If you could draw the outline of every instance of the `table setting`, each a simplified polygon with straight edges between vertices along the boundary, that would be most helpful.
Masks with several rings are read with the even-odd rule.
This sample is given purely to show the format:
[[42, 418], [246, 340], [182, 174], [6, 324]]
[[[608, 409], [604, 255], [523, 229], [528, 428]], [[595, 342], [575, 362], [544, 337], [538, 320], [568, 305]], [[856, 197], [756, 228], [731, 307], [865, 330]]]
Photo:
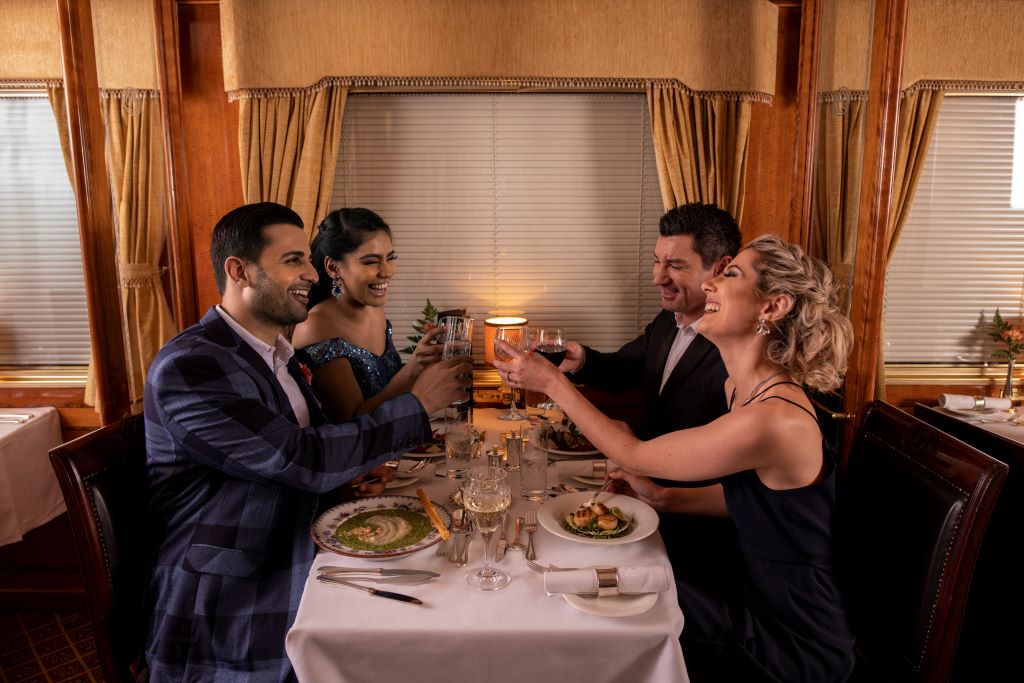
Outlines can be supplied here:
[[952, 394], [940, 394], [938, 401], [939, 408], [958, 419], [977, 425], [981, 428], [1024, 444], [1024, 416], [1017, 407], [1013, 406], [1010, 398], [1003, 397], [972, 396]]
[[[506, 410], [477, 409], [472, 424], [482, 435], [480, 453], [463, 479], [449, 479], [445, 460], [418, 468], [416, 486], [336, 506], [318, 517], [310, 533], [319, 547], [286, 647], [300, 681], [347, 680], [385, 679], [522, 681], [524, 677], [587, 679], [593, 681], [688, 681], [677, 639], [683, 626], [670, 565], [657, 529], [658, 514], [642, 501], [602, 490], [606, 465], [600, 454], [549, 462], [547, 450], [530, 447], [526, 421], [520, 430], [497, 418]], [[622, 532], [592, 529], [612, 536], [605, 538], [570, 533], [562, 523], [589, 502], [597, 513], [621, 515]], [[543, 482], [532, 481], [529, 461], [541, 451]], [[519, 464], [506, 457], [510, 433], [513, 450], [519, 438], [524, 441]], [[398, 473], [424, 460], [400, 461]]]

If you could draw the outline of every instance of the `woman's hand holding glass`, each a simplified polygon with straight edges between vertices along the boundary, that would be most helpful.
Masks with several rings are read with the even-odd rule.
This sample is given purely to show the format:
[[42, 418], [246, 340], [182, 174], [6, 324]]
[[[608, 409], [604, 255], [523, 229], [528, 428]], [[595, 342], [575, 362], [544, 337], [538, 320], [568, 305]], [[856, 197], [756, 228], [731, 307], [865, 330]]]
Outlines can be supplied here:
[[408, 365], [413, 373], [412, 377], [417, 377], [425, 368], [442, 359], [442, 347], [434, 339], [444, 334], [445, 330], [441, 327], [435, 327], [425, 332], [417, 344], [408, 362]]
[[495, 339], [495, 366], [509, 386], [549, 394], [563, 377], [562, 373], [553, 365], [541, 356], [511, 346], [500, 339]]
[[[500, 363], [513, 358], [512, 351], [517, 355], [529, 352], [529, 329], [524, 327], [501, 327], [496, 330], [494, 345], [494, 366], [500, 369]], [[518, 421], [529, 420], [529, 416], [519, 411], [516, 406], [515, 395], [515, 389], [510, 382], [511, 392], [511, 401], [509, 411], [499, 416], [498, 420], [509, 421]], [[507, 380], [507, 375], [503, 375], [503, 379]]]

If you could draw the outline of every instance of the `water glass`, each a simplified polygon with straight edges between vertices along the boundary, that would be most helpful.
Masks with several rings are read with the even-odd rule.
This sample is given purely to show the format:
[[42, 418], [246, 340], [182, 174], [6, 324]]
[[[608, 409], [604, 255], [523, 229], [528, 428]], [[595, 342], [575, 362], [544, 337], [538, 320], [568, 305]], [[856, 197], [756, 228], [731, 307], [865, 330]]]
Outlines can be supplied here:
[[[467, 357], [471, 362], [472, 352], [472, 342], [469, 340], [448, 338], [444, 343], [442, 354], [442, 359], [447, 359], [457, 357]], [[469, 400], [469, 395], [468, 398], [454, 401], [451, 405], [459, 405], [466, 404]], [[468, 378], [470, 381], [470, 389], [469, 394], [472, 395], [472, 373], [468, 373]]]
[[508, 471], [519, 471], [521, 464], [521, 456], [523, 452], [524, 439], [522, 433], [517, 430], [501, 434], [501, 440], [504, 446], [506, 453], [506, 461], [505, 466]]
[[476, 443], [476, 435], [472, 427], [469, 417], [469, 411], [462, 407], [449, 408], [446, 414], [446, 429], [445, 436], [446, 458], [446, 473], [449, 478], [456, 479], [463, 479], [471, 467]]
[[548, 453], [544, 446], [546, 442], [539, 430], [532, 430], [528, 439], [523, 447], [520, 459], [520, 494], [523, 499], [531, 501], [541, 501], [545, 499], [547, 491]]

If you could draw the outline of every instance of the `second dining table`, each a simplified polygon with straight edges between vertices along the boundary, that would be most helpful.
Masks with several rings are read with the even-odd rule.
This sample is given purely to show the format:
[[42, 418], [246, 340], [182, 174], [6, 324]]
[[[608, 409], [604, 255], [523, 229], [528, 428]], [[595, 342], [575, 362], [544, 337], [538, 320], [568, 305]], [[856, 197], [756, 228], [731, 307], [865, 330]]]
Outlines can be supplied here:
[[[575, 606], [561, 595], [546, 595], [543, 576], [529, 569], [522, 549], [509, 549], [498, 567], [512, 575], [511, 585], [499, 591], [479, 591], [467, 584], [465, 576], [481, 568], [484, 543], [479, 533], [469, 545], [469, 563], [462, 568], [435, 554], [435, 547], [386, 561], [346, 556], [320, 549], [310, 571], [295, 621], [287, 636], [286, 649], [300, 681], [478, 681], [518, 683], [525, 681], [585, 680], [589, 683], [686, 682], [688, 678], [678, 640], [684, 622], [672, 580], [646, 612], [613, 617], [615, 599], [600, 598]], [[534, 536], [538, 562], [563, 567], [619, 566], [663, 566], [672, 571], [659, 533], [635, 541], [604, 547], [570, 540], [540, 527]], [[438, 572], [441, 576], [423, 584], [374, 587], [412, 595], [423, 601], [422, 606], [385, 599], [346, 587], [317, 582], [317, 570], [324, 565], [370, 568], [421, 569]], [[443, 458], [433, 474], [428, 466], [417, 483], [385, 493], [414, 496], [417, 487], [423, 488], [434, 503], [454, 507], [448, 498], [461, 482], [444, 477]], [[485, 435], [483, 451], [497, 444], [501, 433], [515, 425], [497, 420], [498, 409], [476, 409], [473, 424]], [[588, 474], [592, 459], [572, 458], [550, 464], [549, 485]], [[520, 499], [518, 472], [509, 472], [513, 498], [509, 516], [514, 519], [540, 504]]]

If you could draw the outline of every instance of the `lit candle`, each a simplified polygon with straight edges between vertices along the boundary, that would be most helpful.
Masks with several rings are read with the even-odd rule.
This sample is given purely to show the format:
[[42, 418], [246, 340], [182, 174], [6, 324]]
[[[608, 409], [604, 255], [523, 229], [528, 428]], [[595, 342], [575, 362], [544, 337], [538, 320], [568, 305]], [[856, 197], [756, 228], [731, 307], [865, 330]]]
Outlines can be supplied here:
[[485, 359], [488, 363], [493, 364], [494, 358], [494, 342], [497, 329], [503, 327], [524, 327], [528, 325], [528, 319], [522, 316], [520, 311], [498, 312], [493, 312], [503, 314], [486, 319], [484, 323], [484, 345]]

